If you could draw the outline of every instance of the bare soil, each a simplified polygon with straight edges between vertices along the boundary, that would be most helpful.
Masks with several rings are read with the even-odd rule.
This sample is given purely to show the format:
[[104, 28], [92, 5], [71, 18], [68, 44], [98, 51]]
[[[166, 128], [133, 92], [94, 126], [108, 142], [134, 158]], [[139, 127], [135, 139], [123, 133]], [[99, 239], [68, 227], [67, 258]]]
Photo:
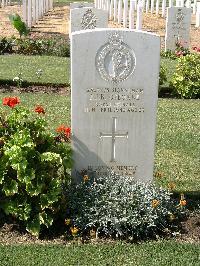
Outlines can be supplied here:
[[[69, 6], [63, 5], [55, 6], [54, 9], [49, 11], [38, 23], [34, 25], [32, 29], [31, 36], [34, 37], [53, 38], [59, 35], [68, 38], [69, 30]], [[17, 13], [22, 17], [22, 8], [16, 5], [10, 6], [4, 8], [0, 8], [0, 16], [1, 20], [0, 25], [0, 37], [9, 37], [14, 36], [18, 37], [18, 33], [11, 25], [9, 20], [8, 15], [13, 13]], [[161, 44], [164, 48], [165, 24], [165, 18], [162, 18], [160, 13], [157, 17], [157, 14], [143, 13], [143, 30], [150, 32], [155, 33], [161, 36]], [[192, 15], [191, 32], [190, 30], [191, 40], [191, 47], [200, 45], [200, 27], [198, 28], [195, 27], [195, 17], [196, 16]], [[118, 28], [123, 26], [116, 23], [109, 21], [109, 27], [113, 27]]]
[[[66, 236], [63, 232], [61, 235], [53, 236], [48, 235], [44, 235], [39, 239], [31, 235], [25, 231], [22, 231], [19, 225], [14, 223], [3, 223], [0, 227], [0, 242], [2, 245], [23, 244], [39, 244], [43, 245], [50, 244], [59, 244], [70, 245], [71, 241], [67, 240]], [[200, 213], [191, 213], [189, 218], [186, 221], [182, 222], [182, 231], [173, 238], [178, 242], [184, 242], [200, 244]], [[86, 242], [92, 242], [96, 241], [98, 242], [102, 242], [102, 239], [95, 239], [97, 240], [92, 239]], [[83, 243], [85, 243], [84, 239], [78, 239]], [[110, 242], [111, 240], [110, 239], [106, 240], [104, 239], [103, 241]], [[166, 238], [169, 239], [169, 236]]]
[[32, 85], [27, 87], [20, 88], [10, 85], [0, 85], [0, 93], [36, 93], [45, 93], [47, 94], [54, 93], [67, 96], [70, 95], [70, 87], [51, 86], [36, 86]]

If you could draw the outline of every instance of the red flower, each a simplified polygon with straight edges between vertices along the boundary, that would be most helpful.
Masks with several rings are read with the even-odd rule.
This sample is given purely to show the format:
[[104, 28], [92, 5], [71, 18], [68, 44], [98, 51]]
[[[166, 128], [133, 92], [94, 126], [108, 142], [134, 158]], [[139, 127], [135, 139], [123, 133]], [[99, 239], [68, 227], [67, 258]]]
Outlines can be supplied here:
[[193, 48], [192, 46], [192, 50], [197, 51], [195, 52], [200, 52], [200, 47], [198, 47], [194, 46]]
[[39, 113], [40, 115], [40, 113], [45, 114], [45, 111], [43, 107], [41, 106], [36, 106], [35, 108], [35, 112]]
[[177, 52], [176, 51], [176, 56], [182, 56], [183, 54], [183, 52], [181, 51]]
[[60, 133], [65, 131], [65, 127], [66, 126], [63, 125], [59, 126], [56, 130], [56, 132]]
[[20, 103], [20, 99], [17, 97], [6, 97], [4, 98], [3, 99], [3, 105], [6, 105], [12, 108], [16, 106], [15, 105], [19, 104]]
[[67, 138], [70, 138], [71, 130], [71, 128], [67, 127], [65, 129], [65, 134]]
[[4, 98], [3, 99], [3, 105], [8, 105], [9, 101], [10, 101], [10, 97], [6, 97]]
[[70, 127], [66, 127], [63, 125], [59, 126], [56, 130], [56, 132], [60, 133], [64, 133], [64, 135], [68, 138], [70, 138], [71, 130], [71, 128]]

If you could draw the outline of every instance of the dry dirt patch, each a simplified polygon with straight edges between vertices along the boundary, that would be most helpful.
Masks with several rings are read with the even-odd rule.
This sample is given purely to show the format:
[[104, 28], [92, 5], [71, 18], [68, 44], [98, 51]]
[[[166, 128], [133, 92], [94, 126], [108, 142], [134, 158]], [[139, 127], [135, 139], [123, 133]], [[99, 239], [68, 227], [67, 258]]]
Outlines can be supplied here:
[[[53, 10], [49, 11], [39, 22], [39, 23], [33, 26], [32, 30], [31, 35], [37, 37], [44, 37], [53, 38], [58, 35], [67, 37], [69, 33], [69, 6], [55, 6]], [[165, 19], [160, 16], [162, 15], [149, 14], [143, 13], [143, 30], [156, 33], [161, 36], [162, 48], [164, 44], [165, 26]], [[17, 13], [22, 16], [22, 8], [16, 6], [7, 7], [0, 10], [0, 16], [1, 20], [0, 25], [0, 35], [9, 37], [13, 35], [18, 36], [17, 32], [13, 29], [9, 22], [8, 15], [12, 13]], [[200, 46], [200, 28], [195, 28], [195, 17], [196, 16], [192, 15], [191, 34], [191, 46]], [[113, 22], [109, 22], [109, 27], [119, 28], [123, 27], [118, 24]]]

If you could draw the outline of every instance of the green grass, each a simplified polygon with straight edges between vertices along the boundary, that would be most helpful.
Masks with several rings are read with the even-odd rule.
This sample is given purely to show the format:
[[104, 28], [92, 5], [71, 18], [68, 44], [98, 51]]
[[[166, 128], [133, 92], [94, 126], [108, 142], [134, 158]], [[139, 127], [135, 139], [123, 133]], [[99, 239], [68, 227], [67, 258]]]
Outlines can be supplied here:
[[[200, 138], [199, 134], [200, 130], [200, 100], [163, 99], [159, 99], [158, 105], [157, 126], [156, 151], [155, 156], [155, 172], [160, 172], [162, 173], [161, 177], [155, 178], [157, 184], [167, 188], [169, 182], [174, 182], [176, 185], [176, 190], [179, 192], [188, 191], [186, 192], [200, 191], [200, 181], [199, 160], [200, 156], [199, 145]], [[23, 104], [32, 109], [34, 109], [35, 104], [40, 104], [44, 106], [46, 110], [46, 117], [49, 122], [51, 131], [54, 130], [58, 125], [63, 124], [70, 125], [70, 97], [54, 94], [44, 94], [38, 93], [34, 94], [30, 93], [19, 94], [22, 104]], [[10, 94], [0, 94], [0, 98], [2, 98]], [[0, 110], [7, 107], [0, 106]]]
[[[70, 125], [70, 99], [69, 97], [56, 94], [48, 94], [34, 93], [36, 94], [29, 93], [17, 94], [15, 93], [14, 95], [20, 97], [21, 103], [22, 105], [27, 107], [31, 110], [34, 110], [35, 106], [38, 105], [42, 105], [45, 109], [46, 112], [45, 116], [49, 124], [49, 129], [53, 131], [57, 127], [62, 124]], [[0, 93], [0, 99], [7, 96], [13, 95], [14, 94], [4, 94]], [[4, 110], [5, 112], [5, 107], [8, 111], [9, 110], [9, 106], [8, 108], [0, 105], [0, 111]]]
[[161, 65], [165, 67], [166, 68], [167, 82], [166, 82], [161, 86], [164, 87], [169, 87], [169, 82], [171, 78], [174, 73], [176, 67], [177, 61], [178, 60], [174, 60], [167, 58], [161, 58]]
[[174, 182], [178, 191], [200, 191], [200, 181], [199, 183], [200, 173], [199, 165], [200, 151], [199, 147], [200, 139], [200, 100], [164, 99], [160, 99], [158, 107], [157, 126], [156, 151], [155, 162], [155, 170], [163, 173], [162, 178], [157, 178], [157, 182], [165, 187], [170, 182]]
[[[70, 68], [69, 63], [70, 65], [70, 59], [66, 58], [50, 56], [34, 56], [12, 55], [0, 55], [0, 83], [1, 85], [1, 80], [6, 81], [12, 81], [14, 77], [15, 77], [22, 73], [22, 79], [27, 82], [34, 83], [39, 83], [44, 85], [47, 84], [69, 84], [70, 76], [69, 72]], [[38, 80], [36, 73], [38, 69], [41, 69], [43, 72], [42, 76]]]
[[[70, 82], [70, 60], [69, 58], [49, 56], [35, 56], [13, 55], [0, 55], [0, 66], [1, 64], [0, 73], [0, 84], [2, 79], [3, 82], [7, 81], [12, 82], [13, 78], [19, 75], [19, 73], [22, 73], [22, 79], [29, 83], [39, 83], [43, 85], [48, 84], [58, 85], [59, 84], [64, 84], [68, 85]], [[161, 63], [166, 67], [167, 71], [167, 75], [168, 81], [162, 87], [169, 87], [169, 81], [174, 71], [176, 64], [176, 60], [162, 58]], [[36, 73], [38, 69], [42, 69], [43, 73], [40, 79], [38, 79]]]
[[188, 265], [195, 266], [199, 265], [200, 245], [185, 243], [178, 243], [174, 241], [163, 241], [161, 242], [153, 242], [137, 244], [118, 243], [116, 244], [96, 244], [81, 245], [73, 244], [69, 246], [63, 246], [59, 245], [51, 246], [33, 245], [27, 246], [23, 245], [11, 246], [0, 246], [0, 265], [5, 266], [18, 265], [22, 266], [24, 265], [29, 266], [33, 265], [50, 266], [54, 265], [59, 266], [63, 265], [72, 266], [72, 265], [89, 266], [107, 265], [114, 266], [114, 265], [121, 266], [127, 265], [142, 266], [171, 266]]

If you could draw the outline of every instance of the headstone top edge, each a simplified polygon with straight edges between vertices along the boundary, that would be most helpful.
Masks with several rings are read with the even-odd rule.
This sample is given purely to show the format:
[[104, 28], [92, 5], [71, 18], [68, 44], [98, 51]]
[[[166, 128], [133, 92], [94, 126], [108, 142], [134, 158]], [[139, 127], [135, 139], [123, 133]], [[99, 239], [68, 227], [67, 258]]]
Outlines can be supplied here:
[[174, 10], [176, 9], [179, 10], [177, 9], [189, 10], [187, 11], [191, 10], [192, 12], [192, 9], [187, 7], [181, 7], [173, 6], [171, 7], [167, 7], [167, 10], [174, 9]]
[[145, 31], [139, 30], [133, 30], [121, 28], [97, 28], [93, 30], [87, 29], [89, 30], [84, 30], [76, 31], [71, 34], [73, 36], [77, 35], [81, 35], [85, 33], [100, 32], [112, 32], [110, 31], [117, 32], [115, 31], [119, 32], [123, 32], [121, 33], [128, 32], [133, 32], [143, 34], [150, 36], [154, 36], [158, 38], [160, 38], [160, 35], [153, 33]]
[[106, 10], [97, 9], [96, 7], [84, 6], [85, 7], [77, 8], [79, 7], [71, 9], [71, 11], [76, 10], [80, 10], [81, 9], [82, 10], [90, 9], [94, 10], [92, 9], [99, 10], [107, 12]]

